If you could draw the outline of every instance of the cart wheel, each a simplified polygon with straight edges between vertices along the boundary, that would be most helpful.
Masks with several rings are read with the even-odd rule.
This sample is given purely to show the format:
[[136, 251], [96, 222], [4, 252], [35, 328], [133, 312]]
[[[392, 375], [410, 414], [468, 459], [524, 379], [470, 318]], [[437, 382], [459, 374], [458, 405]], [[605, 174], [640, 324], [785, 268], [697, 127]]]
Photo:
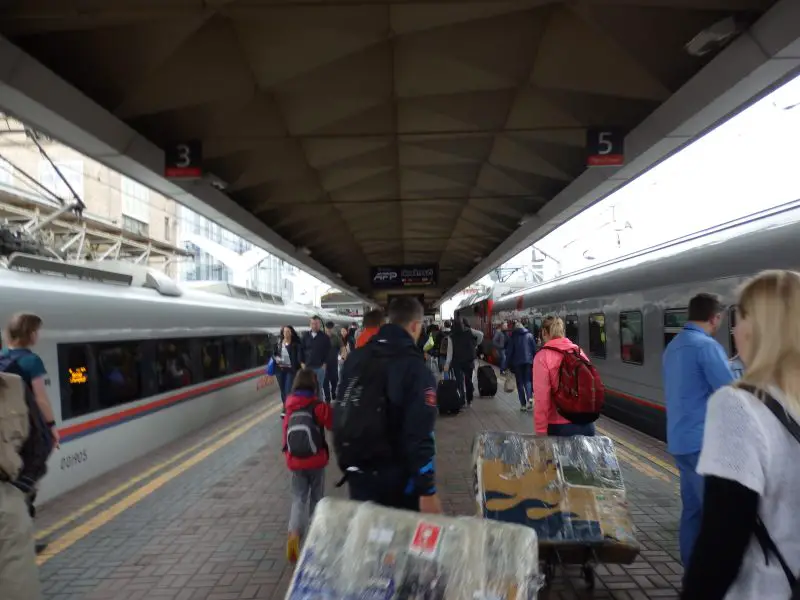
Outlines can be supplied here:
[[582, 568], [582, 574], [588, 590], [593, 590], [595, 587], [595, 573], [592, 564], [585, 564]]

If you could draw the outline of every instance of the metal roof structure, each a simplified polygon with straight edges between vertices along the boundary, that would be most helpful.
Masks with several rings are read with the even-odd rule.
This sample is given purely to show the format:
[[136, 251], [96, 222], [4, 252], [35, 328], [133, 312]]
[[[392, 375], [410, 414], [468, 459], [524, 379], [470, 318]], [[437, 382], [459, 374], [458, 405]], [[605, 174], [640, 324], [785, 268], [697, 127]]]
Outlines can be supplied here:
[[[727, 17], [734, 17], [737, 28], [745, 29], [773, 6], [773, 0], [582, 0], [575, 2], [532, 0], [111, 0], [28, 0], [0, 6], [0, 34], [161, 149], [179, 140], [202, 140], [205, 168], [226, 185], [225, 192], [253, 222], [277, 235], [288, 255], [305, 255], [353, 289], [381, 300], [371, 281], [370, 266], [436, 263], [439, 267], [439, 284], [424, 291], [431, 300], [455, 289], [509, 241], [532, 219], [545, 222], [542, 211], [584, 174], [586, 128], [614, 126], [632, 132], [716, 57], [718, 48], [700, 57], [687, 52], [686, 43]], [[671, 132], [672, 122], [663, 121], [658, 140]]]

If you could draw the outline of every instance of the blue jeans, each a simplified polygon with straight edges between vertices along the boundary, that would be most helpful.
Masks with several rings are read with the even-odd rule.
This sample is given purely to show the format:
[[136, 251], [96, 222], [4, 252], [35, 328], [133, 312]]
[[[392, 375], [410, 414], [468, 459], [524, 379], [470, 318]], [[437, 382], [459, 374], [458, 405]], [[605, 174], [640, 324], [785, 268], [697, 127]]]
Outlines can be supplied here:
[[295, 374], [291, 369], [279, 369], [277, 371], [276, 376], [280, 391], [282, 404], [285, 406], [286, 400], [291, 393], [293, 383]]
[[533, 395], [532, 386], [532, 365], [527, 363], [513, 366], [512, 370], [515, 376], [519, 400], [522, 407], [526, 406], [528, 401], [532, 399]]
[[326, 366], [324, 365], [319, 367], [310, 367], [312, 371], [316, 374], [318, 384], [316, 394], [318, 399], [323, 399], [323, 393], [322, 391], [325, 387], [326, 379]]
[[501, 371], [505, 371], [507, 367], [506, 362], [507, 361], [506, 354], [506, 349], [499, 349], [497, 350], [499, 362], [499, 368]]
[[695, 543], [699, 533], [701, 523], [704, 485], [704, 478], [696, 472], [700, 452], [672, 455], [680, 473], [680, 489], [682, 504], [682, 510], [680, 524], [679, 542], [681, 559], [684, 569], [688, 566]]
[[323, 385], [325, 397], [325, 401], [330, 404], [332, 400], [336, 399], [336, 396], [338, 384], [338, 363], [328, 364], [326, 368], [326, 373], [324, 385]]
[[566, 423], [568, 424], [548, 424], [547, 436], [557, 436], [566, 437], [578, 435], [592, 437], [595, 435], [595, 423], [583, 424]]

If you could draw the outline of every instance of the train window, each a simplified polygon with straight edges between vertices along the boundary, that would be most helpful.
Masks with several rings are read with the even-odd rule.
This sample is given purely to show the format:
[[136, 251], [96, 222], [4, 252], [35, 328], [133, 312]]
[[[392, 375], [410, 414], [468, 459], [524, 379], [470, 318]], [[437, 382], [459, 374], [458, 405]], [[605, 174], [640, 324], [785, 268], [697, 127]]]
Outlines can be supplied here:
[[157, 341], [155, 371], [157, 383], [157, 391], [161, 393], [171, 391], [198, 382], [192, 371], [192, 365], [190, 345], [190, 340], [183, 339], [179, 340]]
[[71, 344], [58, 346], [59, 364], [59, 375], [61, 406], [61, 415], [63, 420], [80, 416], [92, 412], [91, 401], [91, 385], [94, 383], [89, 380], [89, 365], [88, 346], [83, 344]]
[[606, 358], [606, 341], [605, 318], [604, 314], [593, 314], [589, 316], [589, 350], [591, 355], [595, 357], [602, 358]]
[[643, 317], [640, 311], [620, 312], [620, 340], [621, 358], [623, 362], [633, 364], [642, 365], [644, 356], [643, 337]]
[[233, 338], [233, 351], [231, 359], [231, 366], [234, 372], [247, 370], [255, 367], [255, 348], [250, 336], [242, 335]]
[[669, 343], [682, 329], [688, 321], [688, 309], [684, 308], [679, 309], [670, 309], [665, 311], [664, 316], [664, 346], [666, 347]]
[[576, 344], [579, 344], [579, 324], [577, 315], [567, 315], [565, 318], [565, 331], [566, 337]]
[[142, 397], [142, 376], [140, 342], [119, 342], [117, 343], [99, 344], [95, 346], [98, 378], [97, 385], [99, 404], [101, 409], [135, 401]]
[[738, 350], [736, 344], [735, 337], [734, 332], [735, 334], [736, 321], [737, 317], [736, 310], [736, 306], [730, 308], [729, 313], [729, 324], [730, 346], [731, 357], [734, 357], [738, 355]]
[[229, 358], [226, 354], [225, 349], [224, 338], [214, 338], [210, 339], [200, 340], [201, 348], [202, 380], [206, 381], [224, 376], [230, 372], [229, 363]]
[[256, 357], [256, 366], [261, 366], [266, 365], [273, 353], [272, 342], [272, 336], [266, 335], [259, 336], [253, 336], [252, 340], [255, 347]]

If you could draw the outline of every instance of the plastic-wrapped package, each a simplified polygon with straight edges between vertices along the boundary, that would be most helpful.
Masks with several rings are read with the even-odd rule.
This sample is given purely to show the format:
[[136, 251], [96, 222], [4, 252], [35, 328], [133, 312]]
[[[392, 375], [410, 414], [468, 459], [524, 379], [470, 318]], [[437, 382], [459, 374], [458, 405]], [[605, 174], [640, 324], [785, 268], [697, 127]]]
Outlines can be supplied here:
[[[591, 545], [599, 559], [607, 562], [628, 563], [634, 560], [639, 551], [629, 513], [623, 480], [612, 441], [606, 437], [540, 437], [515, 433], [487, 432], [477, 435], [474, 446], [475, 486], [479, 512], [483, 517], [504, 522], [528, 525], [536, 531], [542, 551], [554, 546], [560, 551], [577, 550]], [[580, 557], [573, 562], [583, 562]]]
[[529, 528], [479, 519], [424, 515], [361, 503], [326, 498], [318, 504], [288, 595], [289, 600], [534, 600], [540, 586], [537, 539], [534, 531]]

